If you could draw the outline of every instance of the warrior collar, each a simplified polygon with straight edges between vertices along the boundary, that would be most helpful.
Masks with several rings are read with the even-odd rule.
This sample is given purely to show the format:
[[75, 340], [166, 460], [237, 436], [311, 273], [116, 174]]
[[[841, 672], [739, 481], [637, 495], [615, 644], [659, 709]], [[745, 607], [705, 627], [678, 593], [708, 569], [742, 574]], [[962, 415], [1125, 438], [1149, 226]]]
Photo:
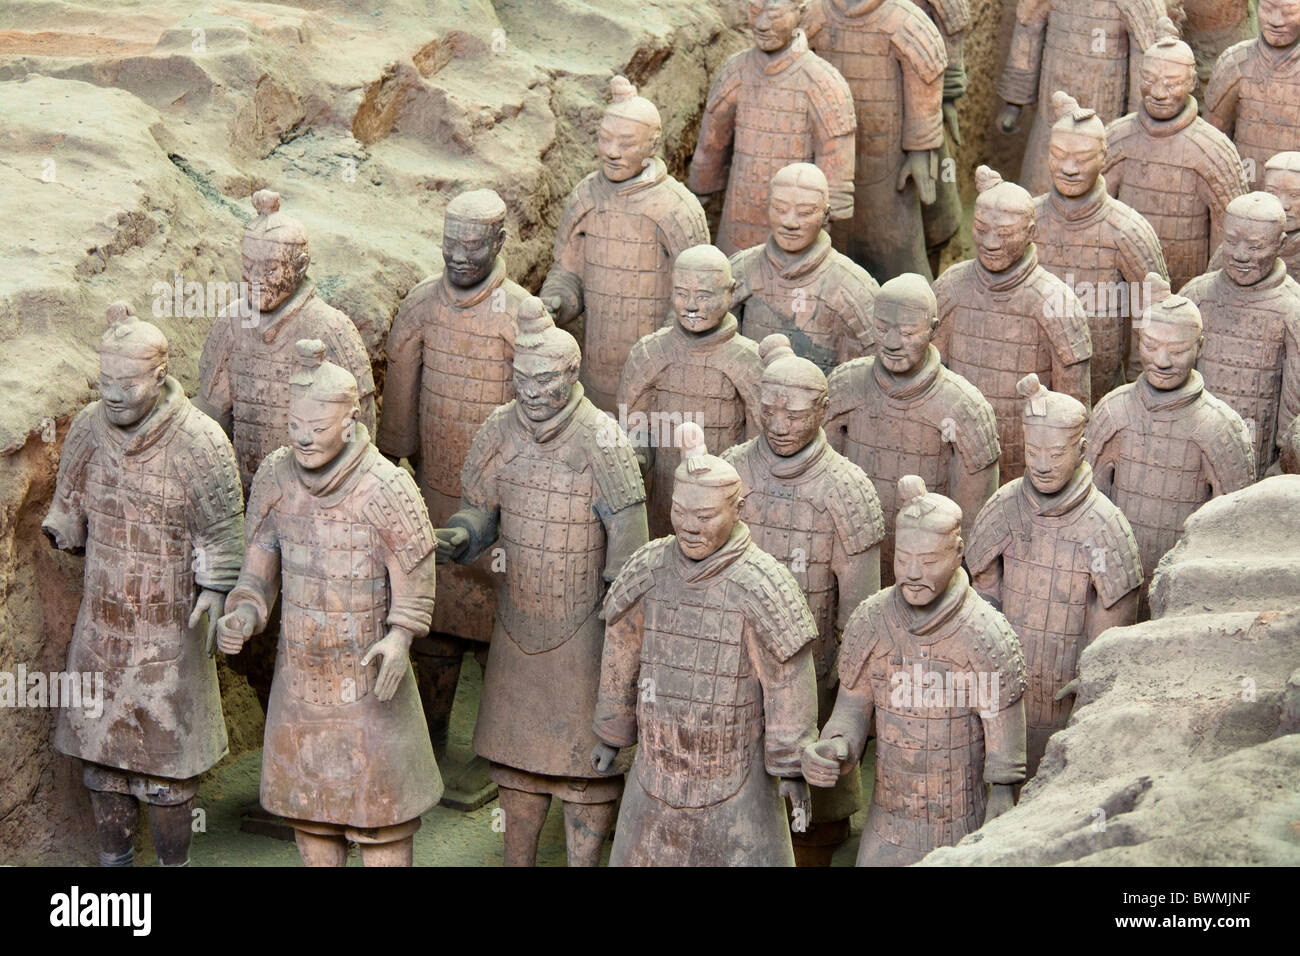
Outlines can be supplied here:
[[458, 309], [466, 309], [476, 305], [485, 299], [501, 285], [506, 276], [506, 269], [503, 257], [499, 256], [495, 260], [488, 276], [475, 285], [468, 287], [459, 287], [450, 282], [445, 272], [441, 284], [442, 297], [452, 307]]
[[1173, 118], [1166, 120], [1159, 120], [1152, 117], [1143, 109], [1137, 110], [1137, 115], [1141, 124], [1148, 134], [1154, 137], [1167, 137], [1180, 132], [1192, 124], [1198, 115], [1198, 107], [1196, 98], [1189, 96], [1183, 109]]
[[1019, 262], [999, 274], [991, 272], [975, 259], [975, 275], [980, 284], [990, 292], [1004, 292], [1015, 288], [1027, 280], [1038, 264], [1036, 247], [1031, 241]]
[[1053, 186], [1049, 193], [1049, 200], [1052, 207], [1062, 220], [1072, 224], [1084, 225], [1104, 215], [1109, 197], [1106, 188], [1104, 177], [1098, 176], [1097, 181], [1089, 192], [1079, 197], [1068, 197], [1061, 195]]
[[764, 74], [769, 76], [782, 73], [792, 66], [808, 52], [808, 46], [802, 30], [797, 29], [791, 42], [784, 50], [773, 53], [768, 53], [756, 47], [754, 49], [759, 57], [758, 61], [762, 66]]
[[516, 421], [531, 438], [539, 444], [544, 444], [554, 439], [569, 425], [584, 397], [584, 390], [581, 382], [575, 382], [568, 401], [555, 415], [541, 422], [535, 422], [528, 418], [519, 404], [515, 402]]
[[732, 529], [728, 540], [714, 553], [698, 561], [691, 559], [684, 554], [679, 546], [674, 547], [677, 571], [686, 583], [697, 583], [715, 577], [743, 556], [751, 544], [751, 535], [745, 522], [738, 520]]
[[827, 260], [832, 248], [830, 236], [823, 230], [807, 249], [794, 253], [790, 253], [780, 248], [774, 238], [769, 237], [766, 244], [765, 251], [767, 258], [782, 279], [791, 281], [803, 278], [816, 271]]
[[715, 328], [703, 333], [693, 333], [688, 331], [675, 321], [672, 327], [673, 333], [678, 339], [680, 344], [689, 349], [712, 349], [733, 339], [738, 333], [738, 320], [729, 312]]
[[959, 567], [954, 573], [944, 592], [927, 606], [918, 608], [908, 603], [903, 596], [900, 586], [894, 586], [896, 604], [909, 632], [918, 637], [929, 637], [929, 640], [920, 640], [921, 644], [931, 644], [939, 640], [943, 635], [936, 632], [965, 604], [969, 583], [965, 569]]
[[1279, 48], [1269, 45], [1261, 35], [1256, 42], [1256, 51], [1262, 58], [1270, 71], [1291, 72], [1300, 62], [1300, 42], [1293, 42], [1290, 46]]
[[1187, 381], [1179, 387], [1166, 391], [1159, 390], [1150, 385], [1144, 373], [1139, 376], [1135, 388], [1144, 406], [1151, 411], [1165, 411], [1174, 410], [1189, 405], [1201, 397], [1204, 389], [1203, 379], [1199, 371], [1193, 369]]
[[297, 315], [314, 295], [314, 284], [305, 278], [297, 289], [285, 302], [269, 313], [261, 313], [259, 324], [262, 340], [268, 344], [273, 342], [291, 318]]
[[1044, 517], [1058, 517], [1068, 513], [1081, 505], [1089, 496], [1093, 489], [1093, 473], [1089, 464], [1083, 460], [1065, 486], [1054, 494], [1047, 495], [1040, 492], [1034, 487], [1028, 475], [1021, 478], [1021, 491], [1034, 513]]
[[665, 162], [657, 156], [652, 161], [653, 174], [648, 175], [646, 170], [631, 177], [627, 180], [616, 183], [610, 181], [602, 175], [598, 180], [609, 190], [622, 198], [659, 185], [667, 178], [667, 170]]
[[127, 429], [108, 422], [102, 403], [99, 412], [104, 433], [119, 446], [121, 453], [128, 456], [136, 455], [153, 446], [179, 422], [189, 406], [182, 388], [175, 378], [169, 375], [165, 378], [157, 404], [137, 423]]
[[928, 347], [923, 361], [914, 371], [899, 376], [884, 367], [878, 355], [872, 364], [873, 376], [878, 386], [889, 398], [899, 401], [908, 401], [925, 393], [937, 379], [942, 367], [940, 355], [937, 348], [932, 343]]
[[793, 455], [785, 457], [776, 454], [769, 445], [765, 434], [761, 434], [757, 442], [760, 458], [765, 466], [774, 477], [781, 479], [795, 479], [815, 470], [825, 459], [829, 444], [823, 429], [819, 428], [817, 433], [807, 445]]
[[302, 468], [291, 455], [293, 473], [302, 484], [314, 497], [325, 497], [339, 490], [355, 475], [361, 462], [370, 448], [370, 435], [365, 425], [358, 421], [354, 426], [352, 439], [334, 460], [318, 469], [310, 470]]

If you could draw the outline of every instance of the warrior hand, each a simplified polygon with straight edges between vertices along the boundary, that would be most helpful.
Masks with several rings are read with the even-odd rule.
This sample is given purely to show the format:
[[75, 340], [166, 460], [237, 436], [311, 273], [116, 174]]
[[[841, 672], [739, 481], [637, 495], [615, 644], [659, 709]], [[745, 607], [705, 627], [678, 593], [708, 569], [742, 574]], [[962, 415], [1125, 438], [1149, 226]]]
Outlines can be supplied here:
[[957, 104], [954, 100], [944, 100], [942, 104], [943, 123], [947, 127], [955, 146], [960, 147], [962, 143], [960, 132]]
[[800, 778], [782, 778], [779, 785], [779, 795], [782, 800], [789, 799], [792, 813], [792, 831], [797, 832], [806, 832], [811, 821], [811, 797], [807, 782]]
[[1014, 807], [1013, 786], [1009, 784], [993, 784], [987, 805], [984, 821], [986, 823]]
[[997, 123], [1002, 132], [1013, 135], [1018, 129], [1022, 109], [1021, 105], [1006, 103], [998, 115]]
[[218, 621], [222, 614], [224, 607], [225, 597], [223, 593], [207, 589], [201, 589], [188, 622], [188, 628], [193, 630], [206, 613], [208, 617], [205, 644], [205, 654], [210, 657], [214, 656], [215, 650], [215, 640], [218, 628]]
[[839, 779], [842, 765], [848, 761], [849, 754], [847, 741], [842, 737], [833, 737], [818, 741], [806, 747], [802, 755], [801, 770], [808, 783], [823, 788], [833, 787]]
[[1077, 695], [1079, 686], [1079, 679], [1076, 677], [1065, 684], [1054, 696], [1054, 700], [1058, 701], [1062, 700], [1068, 696]]
[[239, 604], [230, 612], [218, 619], [218, 633], [217, 646], [224, 654], [233, 655], [240, 653], [244, 644], [252, 635], [256, 622], [256, 613], [250, 604]]
[[41, 529], [53, 547], [59, 550], [68, 552], [75, 555], [84, 553], [84, 547], [72, 546], [57, 524], [47, 522], [42, 524]]
[[444, 563], [462, 556], [469, 542], [469, 534], [466, 529], [459, 527], [435, 529], [436, 551], [436, 563]]
[[598, 742], [594, 747], [591, 754], [591, 763], [594, 770], [599, 773], [608, 773], [617, 757], [618, 749], [603, 742]]
[[936, 150], [907, 151], [904, 165], [900, 171], [896, 187], [900, 192], [904, 189], [909, 178], [915, 183], [920, 201], [925, 205], [931, 205], [935, 200], [938, 159]]
[[377, 656], [382, 656], [382, 663], [374, 687], [375, 694], [380, 701], [387, 702], [393, 698], [406, 672], [409, 662], [409, 650], [414, 637], [413, 633], [405, 628], [394, 625], [388, 632], [384, 638], [372, 645], [360, 662], [361, 666], [366, 666]]

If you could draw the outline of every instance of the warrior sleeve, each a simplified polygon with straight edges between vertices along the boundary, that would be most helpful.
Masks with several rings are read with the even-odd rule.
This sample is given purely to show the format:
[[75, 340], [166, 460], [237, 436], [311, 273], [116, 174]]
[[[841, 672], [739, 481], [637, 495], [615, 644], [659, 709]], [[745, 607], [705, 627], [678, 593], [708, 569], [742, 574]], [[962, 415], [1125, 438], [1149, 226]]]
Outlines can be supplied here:
[[855, 194], [854, 182], [856, 143], [856, 112], [852, 90], [837, 69], [809, 53], [808, 58], [822, 68], [811, 76], [808, 91], [814, 135], [814, 162], [827, 178], [829, 189], [829, 217], [834, 221], [853, 217]]
[[1282, 392], [1277, 427], [1277, 444], [1281, 448], [1283, 438], [1288, 432], [1292, 423], [1300, 412], [1300, 316], [1287, 316], [1285, 322]]
[[462, 507], [448, 519], [447, 526], [463, 528], [469, 535], [468, 546], [457, 562], [465, 564], [472, 563], [497, 540], [499, 533], [499, 503], [497, 481], [501, 444], [504, 438], [502, 427], [507, 415], [513, 414], [514, 403], [494, 409], [475, 435], [462, 470]]
[[435, 559], [431, 558], [437, 544], [424, 501], [413, 479], [405, 470], [384, 462], [379, 468], [381, 478], [363, 508], [363, 513], [383, 541], [390, 588], [390, 601], [387, 622], [390, 626], [401, 626], [418, 637], [427, 634], [431, 623], [435, 597]]
[[997, 608], [1001, 608], [1001, 557], [1011, 541], [1012, 531], [1006, 515], [1007, 500], [1010, 495], [1019, 493], [1014, 484], [1008, 484], [994, 494], [976, 516], [967, 541], [966, 559], [975, 587], [981, 597]]
[[75, 416], [66, 435], [58, 467], [55, 490], [51, 506], [42, 523], [42, 530], [59, 548], [79, 553], [85, 548], [87, 533], [87, 517], [84, 505], [85, 481], [85, 468], [94, 450], [92, 425], [97, 403], [85, 407]]
[[192, 403], [220, 425], [227, 435], [231, 435], [233, 426], [233, 402], [231, 393], [228, 362], [233, 345], [233, 332], [230, 318], [223, 315], [218, 317], [211, 327], [202, 350], [199, 363], [199, 389]]
[[968, 0], [934, 0], [927, 2], [917, 4], [932, 20], [942, 36], [948, 65], [944, 71], [943, 100], [954, 100], [963, 96], [967, 85], [967, 77], [964, 65], [963, 44], [964, 36], [972, 24], [973, 16]]
[[1086, 312], [1072, 290], [1062, 282], [1064, 293], [1065, 314], [1047, 324], [1046, 331], [1052, 343], [1052, 386], [1055, 390], [1072, 396], [1087, 408], [1091, 407], [1090, 363], [1092, 348]]
[[1229, 47], [1220, 54], [1213, 68], [1205, 93], [1206, 119], [1216, 128], [1231, 138], [1235, 129], [1239, 98], [1239, 89], [1242, 78], [1242, 67], [1255, 40], [1246, 40]]
[[280, 550], [274, 510], [282, 495], [280, 482], [290, 477], [286, 468], [282, 468], [292, 451], [287, 447], [281, 447], [266, 457], [253, 478], [245, 521], [245, 554], [236, 585], [227, 596], [225, 605], [227, 614], [240, 604], [250, 605], [256, 613], [255, 634], [264, 630], [280, 589]]
[[615, 421], [606, 413], [597, 411], [592, 433], [592, 458], [598, 493], [595, 509], [602, 521], [607, 535], [604, 581], [612, 582], [635, 552], [648, 541], [648, 520], [645, 506], [646, 494], [635, 452]]
[[571, 322], [584, 311], [584, 301], [582, 279], [585, 263], [583, 222], [593, 207], [591, 192], [591, 176], [579, 182], [567, 199], [557, 228], [553, 249], [553, 263], [538, 294], [544, 300], [557, 296], [562, 302], [556, 314], [557, 323], [564, 325]]
[[842, 631], [861, 602], [879, 591], [881, 578], [880, 563], [880, 546], [879, 542], [862, 551], [852, 554], [848, 554], [837, 536], [832, 559], [832, 570], [836, 579], [838, 598], [836, 628]]
[[993, 714], [981, 713], [986, 749], [983, 777], [984, 783], [997, 784], [1014, 784], [1023, 781], [1026, 775], [1027, 725], [1023, 697], [1017, 697], [1015, 701]]
[[880, 589], [880, 545], [885, 536], [884, 518], [876, 491], [867, 475], [856, 464], [842, 459], [833, 472], [834, 486], [825, 500], [835, 525], [835, 543], [832, 554], [832, 568], [838, 587], [837, 627], [843, 629], [857, 605]]
[[1047, 23], [1051, 10], [1052, 0], [1019, 0], [1016, 7], [1015, 22], [1010, 50], [998, 87], [998, 94], [1005, 102], [1022, 106], [1036, 103], [1041, 61]]
[[993, 698], [978, 701], [979, 715], [983, 724], [986, 746], [984, 783], [1011, 784], [1024, 780], [1026, 771], [1027, 727], [1023, 696], [1027, 681], [1027, 671], [1019, 639], [1004, 616], [987, 605], [978, 616], [976, 625], [981, 632], [976, 657], [972, 662], [978, 671], [987, 671], [993, 676]]
[[696, 147], [689, 170], [688, 185], [691, 191], [698, 195], [706, 195], [723, 190], [726, 185], [726, 172], [733, 138], [737, 96], [746, 51], [735, 55], [725, 63], [711, 87], [705, 105]]
[[1210, 453], [1202, 455], [1204, 465], [1214, 497], [1241, 490], [1252, 484], [1256, 478], [1256, 467], [1254, 445], [1249, 431], [1241, 416], [1220, 400], [1214, 398], [1220, 422], [1208, 423]]
[[1211, 135], [1201, 136], [1204, 160], [1197, 186], [1197, 193], [1209, 209], [1210, 225], [1209, 248], [1211, 252], [1220, 248], [1223, 240], [1223, 229], [1227, 206], [1235, 199], [1245, 194], [1250, 189], [1242, 161], [1233, 143], [1225, 135], [1203, 126], [1203, 132]]
[[194, 441], [180, 466], [185, 473], [185, 484], [189, 493], [188, 519], [195, 558], [195, 582], [205, 589], [227, 592], [236, 584], [242, 563], [244, 548], [244, 504], [240, 474], [234, 452], [228, 439], [215, 423], [205, 417], [195, 431]]
[[850, 764], [857, 764], [866, 745], [874, 706], [872, 683], [867, 672], [872, 653], [885, 625], [879, 612], [884, 597], [878, 593], [865, 601], [854, 611], [845, 627], [837, 664], [840, 684], [832, 714], [821, 732], [821, 739], [841, 737], [847, 742]]
[[387, 343], [387, 365], [383, 401], [383, 412], [374, 442], [382, 452], [395, 458], [415, 458], [420, 450], [418, 410], [423, 362], [423, 326], [421, 314], [427, 306], [427, 285], [421, 282], [403, 299], [389, 332]]
[[803, 750], [817, 740], [817, 690], [812, 642], [807, 643], [792, 656], [784, 660], [778, 659], [764, 641], [747, 628], [749, 651], [762, 687], [765, 730], [765, 768], [774, 777], [796, 778], [801, 776], [801, 762]]
[[839, 453], [843, 454], [849, 420], [853, 412], [858, 406], [863, 376], [870, 373], [870, 362], [874, 360], [868, 357], [850, 360], [839, 365], [831, 371], [828, 377], [829, 406], [823, 427], [832, 448]]
[[1085, 429], [1086, 444], [1085, 457], [1093, 471], [1094, 485], [1104, 494], [1111, 498], [1118, 450], [1113, 440], [1119, 435], [1125, 415], [1121, 404], [1128, 389], [1123, 392], [1113, 392], [1104, 397], [1095, 409]]
[[614, 622], [606, 624], [598, 694], [594, 715], [593, 729], [597, 737], [610, 746], [618, 748], [630, 746], [637, 742], [637, 727], [636, 708], [644, 616], [644, 606], [638, 602], [634, 609]]
[[900, 63], [903, 86], [903, 124], [901, 146], [904, 151], [922, 151], [936, 149], [943, 145], [943, 128], [942, 109], [944, 73], [948, 65], [942, 36], [931, 21], [914, 8], [905, 13], [905, 18], [893, 36], [895, 51]]
[[954, 267], [950, 267], [935, 280], [933, 287], [937, 302], [937, 322], [932, 343], [938, 350], [945, 364], [950, 353], [952, 330], [952, 314], [959, 302], [961, 290], [961, 284], [959, 280], [959, 271]]

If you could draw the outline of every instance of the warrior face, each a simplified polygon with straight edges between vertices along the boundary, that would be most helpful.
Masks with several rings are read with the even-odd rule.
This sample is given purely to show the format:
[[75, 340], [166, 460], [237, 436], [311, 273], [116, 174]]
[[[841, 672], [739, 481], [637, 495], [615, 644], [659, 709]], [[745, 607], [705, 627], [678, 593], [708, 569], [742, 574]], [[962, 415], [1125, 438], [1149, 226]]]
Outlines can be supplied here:
[[1267, 276], [1272, 269], [1279, 254], [1284, 236], [1283, 230], [1276, 223], [1249, 219], [1228, 213], [1224, 220], [1224, 236], [1222, 251], [1225, 271], [1232, 280], [1242, 286], [1252, 285]]
[[1300, 0], [1260, 0], [1258, 7], [1258, 16], [1261, 36], [1268, 45], [1279, 48], [1290, 47], [1300, 36]]
[[817, 239], [825, 225], [829, 209], [829, 203], [825, 195], [816, 189], [797, 185], [793, 183], [778, 183], [772, 186], [769, 201], [769, 226], [776, 244], [785, 252], [793, 254], [809, 248]]
[[1195, 67], [1160, 57], [1146, 56], [1141, 67], [1140, 89], [1143, 97], [1143, 105], [1148, 115], [1157, 120], [1170, 120], [1182, 111], [1195, 85], [1196, 77]]
[[789, 457], [804, 449], [816, 436], [822, 425], [829, 400], [825, 393], [817, 393], [809, 389], [764, 382], [761, 389], [761, 423], [769, 446], [778, 456]]
[[704, 333], [716, 328], [728, 314], [732, 300], [735, 283], [728, 273], [720, 269], [708, 267], [700, 268], [679, 262], [673, 266], [673, 308], [679, 324], [689, 332]]
[[762, 51], [770, 53], [779, 52], [789, 46], [798, 27], [805, 4], [799, 0], [751, 0], [749, 7], [749, 24], [757, 45]]
[[1054, 494], [1064, 488], [1074, 474], [1083, 459], [1085, 443], [1081, 430], [1076, 428], [1065, 428], [1043, 424], [1025, 422], [1024, 427], [1025, 472], [1036, 491], [1046, 495]]
[[504, 225], [500, 223], [489, 223], [449, 216], [445, 221], [442, 249], [446, 275], [451, 283], [459, 287], [471, 287], [478, 284], [488, 277], [504, 243], [505, 235]]
[[262, 312], [270, 312], [287, 300], [297, 288], [305, 271], [306, 248], [295, 244], [287, 244], [264, 239], [245, 239], [242, 249], [242, 278], [257, 294], [257, 307]]
[[618, 183], [629, 180], [651, 165], [659, 144], [659, 131], [648, 125], [631, 118], [607, 113], [603, 118], [599, 127], [597, 141], [603, 175], [611, 182]]
[[957, 531], [941, 533], [913, 526], [899, 526], [896, 533], [894, 564], [895, 580], [905, 600], [912, 606], [922, 607], [931, 603], [942, 594], [961, 564], [964, 543]]
[[1063, 196], [1072, 198], [1084, 195], [1096, 184], [1105, 156], [1104, 144], [1091, 135], [1055, 128], [1050, 135], [1049, 165], [1054, 187]]
[[926, 356], [938, 317], [929, 315], [925, 309], [878, 301], [875, 313], [875, 325], [877, 340], [877, 360], [881, 362], [886, 370], [896, 375], [905, 375], [920, 367]]
[[515, 354], [513, 382], [519, 404], [528, 419], [536, 422], [547, 421], [567, 405], [578, 377], [579, 363], [562, 357], [551, 356], [533, 351], [520, 351]]
[[1031, 212], [1007, 209], [977, 200], [972, 227], [972, 235], [980, 263], [991, 272], [998, 273], [1006, 271], [1021, 260], [1033, 239], [1036, 226]]
[[358, 412], [356, 405], [348, 402], [324, 401], [304, 395], [295, 395], [290, 401], [288, 427], [290, 446], [297, 462], [304, 469], [313, 470], [326, 466], [337, 458], [353, 435], [353, 430]]
[[1171, 390], [1182, 386], [1188, 379], [1200, 355], [1203, 342], [1202, 331], [1193, 325], [1178, 324], [1149, 319], [1141, 327], [1139, 353], [1147, 381], [1157, 390]]
[[1300, 172], [1287, 169], [1266, 169], [1264, 175], [1265, 190], [1277, 198], [1282, 204], [1286, 213], [1285, 231], [1289, 233], [1300, 230]]
[[166, 365], [151, 360], [132, 358], [105, 351], [100, 358], [99, 394], [106, 416], [111, 424], [121, 428], [130, 428], [142, 420], [157, 405], [167, 373]]
[[739, 493], [739, 485], [709, 486], [687, 481], [677, 481], [674, 487], [671, 510], [671, 521], [681, 552], [692, 560], [701, 560], [710, 556], [725, 544], [739, 518], [742, 499]]

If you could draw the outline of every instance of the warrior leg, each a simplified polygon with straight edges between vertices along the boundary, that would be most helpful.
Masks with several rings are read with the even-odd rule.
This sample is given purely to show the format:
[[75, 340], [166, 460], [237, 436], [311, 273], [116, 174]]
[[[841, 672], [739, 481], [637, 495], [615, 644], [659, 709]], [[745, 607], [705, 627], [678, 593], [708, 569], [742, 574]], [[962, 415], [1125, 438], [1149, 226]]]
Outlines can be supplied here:
[[540, 833], [549, 810], [551, 795], [547, 793], [535, 793], [516, 790], [501, 786], [498, 792], [499, 805], [503, 812], [504, 834], [503, 866], [535, 866]]
[[342, 833], [333, 834], [311, 833], [295, 827], [294, 831], [295, 839], [303, 864], [309, 867], [345, 867], [347, 849], [346, 840]]
[[564, 807], [567, 858], [569, 867], [595, 867], [599, 865], [601, 850], [614, 822], [617, 805], [616, 801], [594, 804], [582, 804], [564, 801]]
[[461, 640], [443, 635], [430, 635], [413, 642], [411, 652], [418, 679], [419, 690], [431, 741], [437, 758], [441, 760], [446, 754], [449, 725], [463, 658], [464, 644]]
[[133, 843], [137, 820], [138, 803], [135, 797], [126, 793], [89, 790], [98, 840], [100, 865], [104, 867], [128, 867], [133, 865], [134, 856]]
[[413, 835], [421, 827], [421, 821], [418, 817], [403, 823], [370, 829], [347, 827], [346, 836], [358, 844], [363, 866], [368, 867], [411, 867], [413, 863]]
[[149, 804], [148, 808], [150, 829], [160, 866], [184, 866], [189, 864], [189, 853], [192, 835], [192, 824], [194, 800], [192, 797], [182, 803], [168, 806]]

